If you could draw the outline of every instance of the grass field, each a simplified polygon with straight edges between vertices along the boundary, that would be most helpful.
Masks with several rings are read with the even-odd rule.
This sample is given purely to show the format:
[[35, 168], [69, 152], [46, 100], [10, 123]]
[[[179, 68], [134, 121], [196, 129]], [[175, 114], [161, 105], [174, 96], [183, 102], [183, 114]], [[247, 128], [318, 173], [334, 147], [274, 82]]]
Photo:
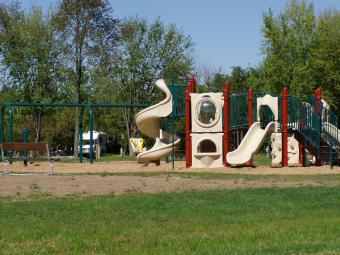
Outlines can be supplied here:
[[140, 176], [144, 177], [157, 176], [178, 177], [185, 178], [193, 178], [213, 180], [266, 180], [274, 182], [285, 181], [298, 181], [313, 180], [317, 181], [321, 184], [324, 182], [333, 181], [336, 185], [340, 180], [340, 174], [324, 174], [302, 175], [289, 175], [267, 174], [253, 174], [225, 173], [203, 172], [178, 172], [160, 171], [158, 172], [111, 172], [91, 173], [87, 173], [90, 175], [111, 176]]
[[206, 191], [177, 193], [143, 194], [132, 193], [120, 196], [52, 198], [40, 198], [33, 200], [21, 201], [1, 200], [0, 221], [0, 254], [312, 254], [340, 254], [340, 186], [335, 187], [314, 187], [279, 189], [248, 189], [228, 191]]

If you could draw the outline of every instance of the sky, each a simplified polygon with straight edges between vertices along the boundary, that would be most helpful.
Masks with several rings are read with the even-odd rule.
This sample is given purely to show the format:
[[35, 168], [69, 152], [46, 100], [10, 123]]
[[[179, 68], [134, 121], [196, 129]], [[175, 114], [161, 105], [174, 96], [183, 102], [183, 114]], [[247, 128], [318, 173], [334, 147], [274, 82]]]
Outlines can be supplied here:
[[[274, 11], [274, 14], [279, 14], [286, 6], [289, 0], [177, 0], [109, 0], [113, 9], [115, 17], [121, 18], [135, 16], [146, 18], [151, 21], [159, 17], [166, 24], [174, 23], [188, 35], [190, 34], [195, 45], [195, 61], [198, 66], [204, 66], [216, 70], [220, 68], [225, 72], [229, 73], [232, 66], [239, 66], [243, 67], [254, 66], [260, 63], [263, 58], [261, 54], [261, 40], [262, 14], [270, 8]], [[340, 0], [313, 0], [316, 13], [331, 7], [340, 8]], [[50, 0], [21, 0], [22, 6], [27, 9], [32, 3], [46, 9], [55, 7], [56, 1]]]

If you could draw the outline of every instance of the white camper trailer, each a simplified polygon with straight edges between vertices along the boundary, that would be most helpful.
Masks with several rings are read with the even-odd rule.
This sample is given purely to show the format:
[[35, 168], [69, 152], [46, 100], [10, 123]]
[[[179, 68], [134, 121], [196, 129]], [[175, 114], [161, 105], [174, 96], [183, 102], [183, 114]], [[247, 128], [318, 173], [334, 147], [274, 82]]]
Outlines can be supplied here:
[[[107, 138], [105, 133], [101, 132], [93, 131], [93, 152], [94, 158], [97, 154], [97, 148], [99, 148], [99, 155], [103, 155], [106, 153], [107, 147]], [[85, 132], [87, 133], [83, 133], [82, 155], [87, 156], [90, 154], [90, 132]], [[80, 148], [78, 145], [78, 150], [80, 154]]]

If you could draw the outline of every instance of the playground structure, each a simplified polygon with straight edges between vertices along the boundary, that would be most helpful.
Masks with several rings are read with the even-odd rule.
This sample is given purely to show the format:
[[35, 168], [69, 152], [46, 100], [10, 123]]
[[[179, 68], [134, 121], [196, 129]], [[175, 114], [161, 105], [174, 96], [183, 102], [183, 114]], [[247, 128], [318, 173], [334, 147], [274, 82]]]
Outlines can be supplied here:
[[222, 93], [191, 93], [191, 107], [192, 111], [191, 118], [192, 127], [190, 136], [192, 140], [192, 167], [223, 167], [223, 125], [222, 116], [223, 102]]
[[[287, 87], [283, 87], [281, 94], [271, 95], [263, 93], [254, 93], [251, 88], [245, 93], [234, 94], [230, 93], [230, 84], [226, 83], [224, 93], [196, 93], [196, 81], [193, 77], [187, 86], [185, 102], [186, 126], [185, 132], [186, 156], [186, 167], [201, 168], [208, 167], [213, 168], [227, 166], [236, 166], [253, 165], [253, 158], [266, 141], [270, 140], [272, 167], [307, 165], [307, 155], [313, 155], [313, 164], [318, 165], [328, 163], [332, 166], [339, 161], [340, 140], [340, 132], [338, 128], [338, 119], [331, 113], [327, 104], [322, 98], [320, 89], [316, 90], [315, 96], [306, 103], [293, 96], [289, 96]], [[167, 95], [164, 100], [138, 113], [135, 118], [137, 125], [141, 132], [155, 139], [155, 145], [148, 151], [140, 153], [137, 157], [140, 161], [147, 163], [151, 161], [159, 160], [163, 157], [174, 153], [174, 148], [179, 144], [179, 139], [173, 134], [170, 140], [170, 134], [160, 129], [160, 119], [166, 117], [171, 114], [174, 107], [174, 98], [165, 84], [162, 80], [158, 80], [155, 85]]]
[[[327, 103], [322, 99], [321, 90], [317, 89], [314, 96], [309, 100], [304, 102], [293, 96], [288, 95], [288, 90], [285, 86], [280, 94], [267, 95], [264, 93], [254, 92], [250, 87], [246, 93], [231, 93], [230, 84], [226, 83], [223, 93], [197, 93], [196, 81], [193, 77], [186, 85], [172, 84], [167, 87], [163, 80], [158, 80], [155, 86], [165, 93], [165, 98], [157, 104], [151, 106], [144, 104], [127, 105], [123, 104], [74, 104], [30, 103], [9, 103], [1, 107], [0, 123], [1, 129], [0, 135], [1, 143], [5, 142], [5, 109], [9, 110], [8, 122], [9, 132], [6, 133], [9, 137], [8, 142], [13, 143], [17, 142], [13, 135], [13, 107], [54, 107], [75, 108], [79, 109], [80, 142], [79, 151], [82, 151], [83, 114], [87, 108], [89, 119], [89, 163], [93, 163], [94, 158], [93, 129], [93, 108], [120, 108], [124, 107], [145, 108], [135, 116], [137, 126], [143, 134], [155, 139], [155, 143], [151, 149], [147, 150], [146, 147], [136, 148], [137, 160], [144, 163], [157, 162], [163, 158], [171, 155], [171, 160], [174, 168], [175, 156], [175, 149], [180, 146], [180, 138], [175, 133], [175, 118], [186, 116], [185, 127], [185, 155], [186, 167], [216, 167], [253, 165], [253, 157], [264, 144], [270, 143], [272, 167], [293, 166], [300, 165], [305, 166], [309, 165], [311, 160], [314, 165], [329, 164], [339, 164], [340, 135], [338, 118], [331, 112]], [[160, 128], [162, 119], [164, 119], [164, 129]], [[80, 162], [83, 162], [82, 153], [80, 153]], [[171, 130], [168, 126], [171, 122]]]
[[246, 93], [232, 94], [230, 90], [230, 84], [226, 83], [224, 93], [196, 93], [196, 80], [191, 78], [186, 94], [186, 167], [222, 167], [222, 161], [224, 166], [240, 166], [247, 165], [252, 166], [253, 158], [270, 134], [272, 167], [307, 165], [307, 155], [312, 155], [316, 166], [329, 163], [332, 168], [334, 163], [339, 163], [340, 145], [340, 132], [338, 128], [338, 119], [330, 110], [326, 102], [322, 100], [321, 89], [317, 89], [314, 96], [306, 103], [293, 96], [289, 96], [287, 87], [283, 87], [281, 95], [270, 95], [262, 93], [254, 93], [251, 87]]

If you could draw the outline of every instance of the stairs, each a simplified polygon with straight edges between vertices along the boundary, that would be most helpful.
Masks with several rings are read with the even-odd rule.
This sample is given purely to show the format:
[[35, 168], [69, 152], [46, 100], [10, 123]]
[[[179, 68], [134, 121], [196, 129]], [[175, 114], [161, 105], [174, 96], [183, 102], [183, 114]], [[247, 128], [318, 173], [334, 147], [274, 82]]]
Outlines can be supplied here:
[[324, 134], [320, 134], [316, 130], [310, 129], [302, 129], [298, 130], [292, 129], [289, 131], [294, 133], [294, 137], [300, 142], [298, 143], [304, 144], [306, 149], [314, 156], [318, 159], [321, 164], [328, 163], [332, 160], [334, 164], [340, 165], [340, 152], [339, 150], [340, 146], [333, 138], [332, 144], [336, 144], [331, 147], [328, 141], [331, 139]]

